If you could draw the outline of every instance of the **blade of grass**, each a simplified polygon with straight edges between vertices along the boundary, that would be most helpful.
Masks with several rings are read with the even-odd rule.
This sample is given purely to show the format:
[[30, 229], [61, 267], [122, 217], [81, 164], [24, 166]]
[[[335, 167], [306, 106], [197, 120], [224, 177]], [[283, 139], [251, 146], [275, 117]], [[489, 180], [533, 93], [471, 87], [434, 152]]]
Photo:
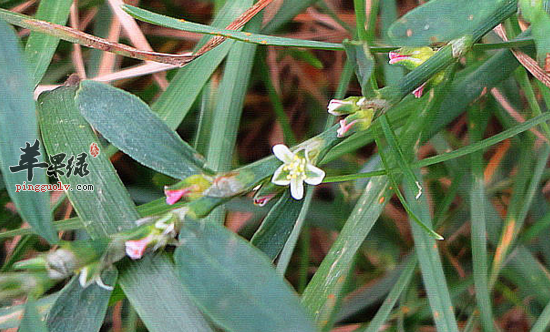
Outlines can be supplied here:
[[[30, 73], [33, 79], [34, 87], [38, 85], [45, 73], [51, 61], [59, 43], [59, 38], [47, 35], [33, 30], [30, 34], [25, 47], [25, 55]], [[70, 7], [73, 2], [72, 0], [42, 0], [39, 4], [35, 17], [36, 19], [50, 22], [61, 25], [65, 24], [69, 15]]]
[[[213, 73], [228, 53], [234, 41], [228, 39], [226, 42], [208, 52], [178, 71], [172, 80], [168, 88], [159, 98], [152, 107], [152, 108], [167, 125], [173, 129], [177, 128], [188, 113], [203, 87], [210, 78]], [[217, 27], [224, 27], [231, 23], [240, 13], [246, 10], [249, 0], [236, 0], [234, 1], [227, 1], [224, 6], [218, 13], [210, 26]], [[204, 36], [195, 49], [199, 49], [212, 37]]]
[[149, 23], [179, 30], [216, 36], [220, 36], [236, 40], [247, 43], [262, 45], [310, 48], [328, 50], [343, 50], [342, 44], [313, 41], [258, 34], [249, 32], [243, 32], [224, 29], [201, 24], [183, 21], [163, 15], [158, 14], [136, 7], [125, 5], [124, 10], [129, 14], [139, 20]]
[[[248, 88], [254, 62], [254, 58], [256, 51], [256, 45], [238, 44], [234, 44], [229, 52], [222, 80], [220, 84], [216, 107], [214, 111], [216, 115], [213, 120], [213, 129], [211, 132], [208, 149], [208, 153], [206, 158], [208, 166], [217, 172], [225, 172], [230, 170], [241, 116], [244, 103], [244, 99]], [[219, 207], [208, 216], [207, 220], [224, 224], [225, 216], [225, 211], [224, 207]], [[253, 19], [245, 26], [252, 31], [256, 31], [260, 29], [261, 15]], [[253, 1], [249, 1], [247, 6], [251, 5]]]
[[[378, 119], [381, 124], [381, 128], [390, 148], [390, 154], [397, 163], [404, 174], [406, 185], [411, 186], [409, 189], [417, 192], [414, 199], [418, 199], [422, 194], [423, 189], [414, 174], [409, 163], [406, 160], [397, 142], [397, 138], [390, 125], [385, 114]], [[403, 206], [409, 215], [416, 223], [436, 240], [443, 240], [443, 237], [429, 227], [417, 216], [412, 211], [407, 202], [399, 190], [398, 183], [390, 171], [388, 175], [390, 178], [395, 192]], [[389, 158], [380, 150], [380, 155], [384, 163], [385, 167], [390, 168]], [[381, 140], [377, 138], [377, 145], [381, 146]]]
[[[484, 162], [482, 152], [478, 151], [470, 155], [470, 163], [472, 178], [470, 194], [470, 216], [473, 268], [473, 272], [476, 294], [477, 305], [481, 314], [481, 322], [483, 327], [483, 331], [494, 331], [493, 317], [488, 279], [488, 265], [485, 208]], [[474, 143], [481, 140], [486, 127], [488, 117], [487, 112], [482, 111], [479, 107], [472, 107], [469, 111], [469, 137], [471, 142]]]
[[285, 243], [278, 261], [276, 269], [278, 273], [284, 276], [297, 243], [301, 232], [305, 223], [306, 217], [308, 213], [313, 197], [314, 188], [308, 187], [306, 190], [306, 194], [304, 200], [300, 202], [301, 207], [300, 212], [298, 216], [294, 221], [292, 230], [287, 239]]
[[[16, 192], [16, 185], [29, 184], [38, 185], [47, 183], [46, 172], [44, 168], [29, 168], [34, 176], [33, 181], [29, 181], [26, 169], [18, 172], [12, 173], [9, 167], [19, 165], [21, 153], [20, 149], [26, 147], [26, 143], [33, 145], [39, 138], [32, 83], [24, 64], [23, 55], [19, 47], [19, 42], [13, 30], [4, 21], [0, 19], [0, 39], [2, 43], [0, 50], [0, 104], [0, 163], [1, 171], [8, 193], [20, 214], [33, 228], [35, 232], [43, 237], [51, 243], [58, 242], [57, 234], [52, 224], [52, 218], [49, 207], [49, 195], [45, 192], [22, 191]], [[35, 162], [44, 162], [44, 158]]]

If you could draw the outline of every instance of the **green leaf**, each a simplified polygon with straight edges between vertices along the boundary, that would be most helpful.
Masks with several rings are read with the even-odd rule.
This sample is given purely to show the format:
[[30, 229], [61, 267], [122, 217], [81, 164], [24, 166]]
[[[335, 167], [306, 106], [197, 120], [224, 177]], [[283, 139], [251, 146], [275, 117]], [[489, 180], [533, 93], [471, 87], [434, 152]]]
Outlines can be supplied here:
[[266, 254], [269, 258], [273, 260], [278, 256], [291, 233], [303, 205], [303, 201], [297, 201], [290, 196], [289, 190], [285, 190], [278, 202], [273, 206], [252, 238], [251, 243]]
[[[36, 31], [32, 31], [25, 46], [25, 54], [34, 83], [34, 86], [38, 85], [47, 69], [51, 61], [59, 43], [59, 38], [47, 35]], [[34, 18], [61, 25], [65, 24], [69, 15], [72, 0], [41, 0]]]
[[175, 258], [180, 277], [185, 287], [194, 300], [211, 319], [228, 331], [237, 332], [275, 331], [280, 332], [292, 331], [311, 332], [315, 331], [314, 325], [301, 306], [298, 298], [291, 289], [274, 270], [269, 259], [257, 249], [224, 227], [216, 224], [186, 221], [180, 233], [180, 239], [184, 244], [176, 249]]
[[142, 21], [166, 27], [190, 32], [214, 35], [215, 36], [221, 36], [244, 42], [262, 45], [311, 48], [315, 49], [334, 50], [344, 50], [341, 44], [322, 42], [281, 37], [265, 35], [253, 33], [230, 30], [184, 21], [158, 14], [134, 6], [126, 5], [122, 8], [129, 14]]
[[137, 97], [129, 93], [106, 84], [93, 81], [82, 81], [76, 95], [76, 102], [81, 113], [91, 125], [101, 133], [110, 142], [140, 163], [157, 171], [179, 179], [183, 179], [191, 175], [202, 173], [204, 164], [202, 157], [151, 111], [147, 105]]
[[[228, 40], [217, 47], [213, 49], [179, 70], [166, 90], [155, 103], [152, 108], [167, 125], [173, 129], [178, 127], [187, 114], [206, 83], [210, 78], [213, 73], [228, 53], [234, 42], [233, 40]], [[231, 1], [227, 1], [223, 7], [218, 13], [210, 26], [217, 27], [224, 27], [228, 25], [248, 8], [249, 0], [235, 0]], [[195, 49], [196, 51], [211, 38], [210, 36], [204, 36]]]
[[37, 309], [34, 299], [28, 299], [25, 308], [25, 312], [19, 328], [17, 332], [49, 332]]
[[[134, 227], [133, 221], [139, 218], [129, 195], [123, 186], [107, 156], [102, 152], [95, 158], [88, 154], [87, 159], [89, 175], [82, 177], [72, 174], [69, 178], [68, 173], [60, 176], [60, 181], [64, 184], [72, 187], [66, 192], [76, 211], [83, 221], [87, 230], [92, 238], [102, 237], [120, 231], [120, 227], [129, 228]], [[89, 153], [90, 146], [94, 143], [99, 145], [97, 138], [85, 120], [80, 114], [74, 100], [76, 87], [61, 87], [55, 90], [41, 94], [38, 100], [40, 123], [45, 146], [50, 157], [62, 153], [66, 154], [66, 165], [70, 156], [76, 156], [82, 153]], [[93, 184], [94, 191], [77, 191], [77, 185]], [[118, 216], [114, 219], [112, 215]]]
[[[472, 180], [470, 193], [471, 235], [473, 267], [473, 276], [475, 285], [477, 302], [481, 315], [481, 320], [484, 331], [494, 331], [494, 327], [488, 276], [489, 272], [488, 265], [485, 208], [484, 163], [482, 151], [478, 151], [470, 155], [470, 160]], [[472, 107], [469, 111], [469, 117], [470, 121], [469, 130], [469, 137], [472, 143], [474, 143], [482, 139], [487, 123], [487, 119], [490, 114], [484, 110], [479, 109], [479, 107]]]
[[509, 0], [432, 0], [421, 5], [406, 14], [391, 25], [388, 33], [390, 38], [396, 45], [415, 46], [424, 46], [441, 42], [446, 42], [470, 33], [481, 24], [493, 16], [495, 10]]
[[370, 179], [370, 180], [333, 245], [304, 292], [302, 298], [302, 303], [314, 316], [319, 326], [323, 328], [331, 326], [336, 313], [337, 299], [343, 296], [345, 282], [356, 253], [378, 219], [391, 195], [391, 191], [388, 178], [384, 176]]
[[[22, 53], [19, 47], [19, 42], [12, 29], [4, 21], [0, 19], [0, 39], [2, 43], [0, 50], [0, 107], [0, 168], [8, 193], [23, 219], [27, 221], [32, 226], [36, 233], [53, 243], [57, 242], [57, 235], [53, 226], [49, 205], [49, 194], [45, 192], [21, 191], [15, 193], [16, 185], [29, 184], [39, 185], [48, 183], [45, 168], [33, 168], [34, 177], [32, 182], [28, 180], [27, 170], [11, 173], [9, 166], [18, 166], [22, 152], [19, 148], [25, 148], [27, 141], [32, 145], [39, 139], [32, 84], [25, 67]], [[44, 157], [37, 156], [38, 162], [45, 162]]]
[[[233, 45], [227, 57], [227, 61], [224, 71], [223, 78], [219, 86], [217, 102], [214, 112], [212, 127], [216, 129], [211, 131], [210, 135], [207, 158], [207, 162], [208, 166], [218, 172], [225, 172], [230, 170], [234, 151], [245, 98], [248, 88], [254, 62], [254, 57], [257, 49], [256, 45], [252, 45], [240, 43]], [[225, 220], [225, 211], [223, 207], [219, 207], [205, 220], [221, 223]], [[252, 31], [259, 30], [261, 23], [261, 16], [256, 16], [245, 26]], [[249, 5], [254, 4], [250, 0]], [[234, 83], [239, 81], [239, 85]]]
[[181, 331], [186, 332], [214, 332], [184, 291], [170, 258], [165, 253], [156, 255], [147, 255], [139, 261], [134, 262], [121, 266], [119, 280], [121, 287], [129, 299], [133, 307], [137, 312], [140, 318], [151, 332]]
[[[173, 265], [169, 260], [158, 257], [154, 260], [143, 259], [138, 262], [130, 262], [120, 270], [119, 282], [130, 302], [136, 309], [150, 332], [164, 332], [176, 326], [179, 331], [199, 332], [212, 332], [211, 328], [181, 289], [181, 284], [175, 274]], [[99, 237], [135, 227], [134, 221], [140, 217], [109, 160], [105, 154], [101, 153], [96, 157], [89, 160], [90, 176], [83, 178], [72, 176], [65, 179], [65, 184], [75, 185], [83, 181], [94, 184], [94, 192], [75, 191], [68, 191], [68, 196], [84, 224], [86, 231], [93, 237]], [[53, 152], [63, 150], [68, 154], [88, 149], [91, 142], [97, 143], [97, 139], [77, 108], [74, 99], [76, 87], [62, 87], [39, 97], [42, 112], [40, 112], [45, 141]], [[164, 318], [171, 317], [170, 321]]]
[[[111, 292], [100, 287], [95, 283], [83, 289], [76, 275], [63, 289], [47, 316], [47, 326], [50, 331], [61, 332], [92, 332], [99, 331], [102, 325], [107, 309]], [[114, 285], [116, 282], [117, 274], [116, 270], [105, 272], [102, 277], [103, 282], [107, 285]]]
[[[439, 332], [458, 332], [458, 328], [445, 276], [441, 259], [437, 247], [435, 239], [416, 223], [411, 223], [416, 253], [418, 258], [434, 321]], [[412, 211], [424, 221], [428, 227], [431, 227], [431, 217], [427, 200], [426, 195], [421, 195], [418, 200], [415, 200], [416, 192], [410, 190], [409, 186], [404, 186], [407, 198], [410, 203]], [[421, 179], [418, 170], [415, 174]]]

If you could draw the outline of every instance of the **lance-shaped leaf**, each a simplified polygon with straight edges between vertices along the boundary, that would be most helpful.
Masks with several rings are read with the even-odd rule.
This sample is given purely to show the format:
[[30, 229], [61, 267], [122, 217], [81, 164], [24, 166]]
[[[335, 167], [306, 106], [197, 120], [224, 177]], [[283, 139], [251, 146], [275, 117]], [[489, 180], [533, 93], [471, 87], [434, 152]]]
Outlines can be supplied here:
[[228, 331], [241, 332], [263, 331], [278, 332], [294, 331], [299, 332], [315, 332], [312, 320], [308, 316], [290, 287], [274, 270], [269, 259], [257, 249], [224, 227], [216, 224], [186, 221], [180, 233], [180, 241], [185, 244], [176, 249], [175, 258], [180, 278], [188, 292], [211, 319]]
[[453, 0], [432, 0], [414, 9], [393, 23], [390, 28], [388, 33], [391, 39], [396, 45], [419, 46], [424, 46], [440, 42], [445, 42], [459, 37], [474, 30], [478, 26], [494, 14], [494, 11], [504, 3], [511, 0], [463, 0], [459, 1]]
[[106, 84], [92, 81], [82, 81], [77, 93], [76, 102], [82, 114], [90, 124], [114, 145], [142, 164], [155, 170], [173, 177], [182, 179], [194, 174], [202, 173], [204, 164], [202, 157], [190, 146], [186, 143], [157, 116], [150, 109], [147, 105], [137, 97], [129, 93]]
[[[49, 195], [45, 192], [22, 191], [15, 192], [16, 186], [24, 183], [38, 185], [48, 183], [45, 168], [31, 168], [30, 171], [33, 176], [33, 181], [29, 181], [27, 169], [14, 172], [10, 171], [10, 166], [18, 166], [22, 152], [19, 148], [25, 148], [28, 141], [33, 147], [39, 136], [35, 108], [33, 97], [31, 81], [24, 65], [23, 56], [18, 44], [19, 42], [13, 31], [5, 22], [0, 20], [0, 39], [3, 45], [0, 49], [0, 101], [0, 153], [0, 167], [9, 195], [17, 208], [22, 218], [28, 222], [38, 234], [53, 243], [57, 241], [57, 235], [53, 227], [49, 204]], [[44, 156], [37, 155], [35, 163], [45, 163]]]
[[[33, 79], [35, 87], [39, 83], [47, 69], [56, 50], [59, 43], [59, 39], [36, 31], [32, 31], [25, 46], [25, 53]], [[70, 9], [73, 0], [41, 0], [34, 18], [62, 25], [66, 24]]]

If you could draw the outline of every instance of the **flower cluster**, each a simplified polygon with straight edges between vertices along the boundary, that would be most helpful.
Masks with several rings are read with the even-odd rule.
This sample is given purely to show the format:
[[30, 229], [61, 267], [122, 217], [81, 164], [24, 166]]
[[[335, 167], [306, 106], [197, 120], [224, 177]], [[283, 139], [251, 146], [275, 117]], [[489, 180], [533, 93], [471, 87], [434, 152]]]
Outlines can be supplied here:
[[338, 116], [347, 116], [339, 121], [340, 128], [337, 131], [337, 137], [345, 137], [357, 132], [365, 130], [369, 128], [374, 117], [374, 109], [365, 107], [366, 99], [365, 97], [359, 97], [354, 96], [341, 100], [335, 99], [331, 100], [328, 106], [328, 112], [333, 115]]
[[[134, 260], [142, 258], [147, 251], [154, 251], [170, 244], [177, 244], [176, 236], [181, 226], [181, 221], [187, 212], [187, 208], [183, 207], [172, 211], [160, 217], [154, 217], [144, 218], [136, 221], [137, 227], [128, 231], [115, 234], [110, 237], [90, 240], [84, 240], [68, 242], [61, 242], [59, 249], [37, 257], [18, 262], [13, 266], [17, 270], [27, 270], [29, 273], [19, 273], [7, 276], [0, 276], [0, 297], [23, 293], [29, 293], [29, 290], [44, 292], [58, 281], [69, 277], [74, 274], [79, 274], [79, 284], [84, 288], [94, 283], [107, 290], [112, 290], [113, 287], [104, 283], [101, 278], [102, 273], [112, 268], [113, 264], [127, 256]], [[5, 292], [1, 291], [4, 283], [20, 284], [18, 288]], [[27, 285], [32, 285], [31, 289]]]

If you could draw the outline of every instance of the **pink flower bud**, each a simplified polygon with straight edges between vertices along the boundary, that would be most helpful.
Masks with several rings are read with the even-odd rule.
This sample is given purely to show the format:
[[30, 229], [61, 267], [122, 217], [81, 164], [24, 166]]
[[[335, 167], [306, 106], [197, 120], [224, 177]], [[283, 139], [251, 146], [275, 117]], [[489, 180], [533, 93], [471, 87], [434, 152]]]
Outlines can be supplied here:
[[426, 82], [424, 83], [413, 91], [413, 96], [414, 94], [415, 98], [419, 98], [422, 97], [424, 88], [425, 88], [426, 84]]
[[150, 235], [146, 237], [138, 240], [130, 240], [125, 242], [126, 252], [126, 253], [130, 258], [134, 260], [142, 258], [148, 246], [154, 238]]
[[171, 190], [165, 189], [166, 201], [167, 205], [172, 205], [179, 201], [181, 198], [193, 191], [192, 187], [188, 187], [186, 188]]

